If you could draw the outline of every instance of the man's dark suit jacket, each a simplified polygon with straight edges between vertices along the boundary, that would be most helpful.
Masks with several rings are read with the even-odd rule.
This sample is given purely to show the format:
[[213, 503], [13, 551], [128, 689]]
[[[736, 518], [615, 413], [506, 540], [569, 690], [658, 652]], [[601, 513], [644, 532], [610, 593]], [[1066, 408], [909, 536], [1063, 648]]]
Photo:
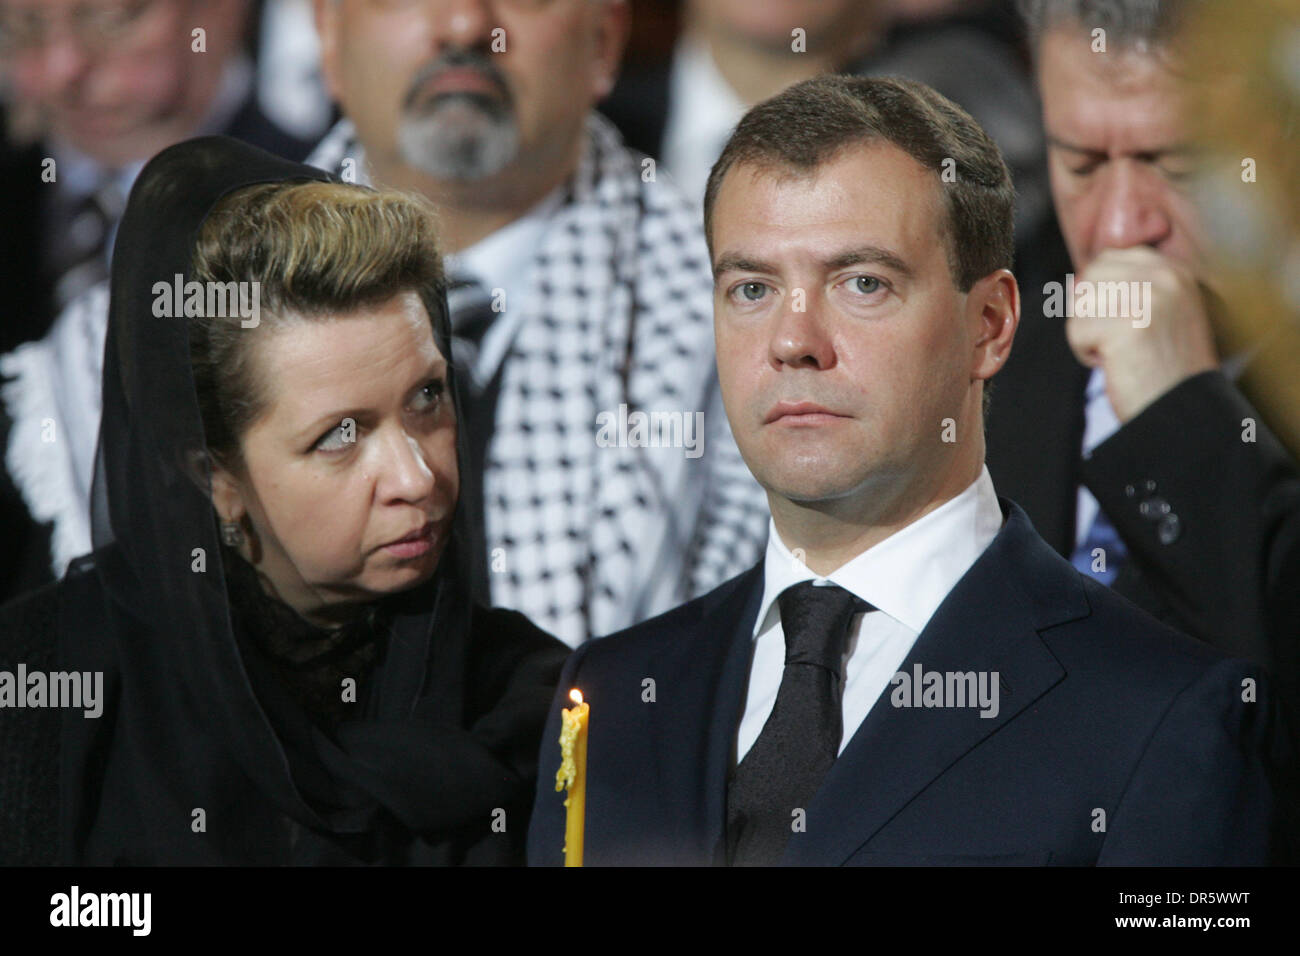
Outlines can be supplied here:
[[[999, 491], [1022, 505], [1047, 543], [1065, 557], [1075, 550], [1078, 488], [1089, 488], [1128, 549], [1129, 557], [1112, 586], [1116, 591], [1159, 619], [1230, 654], [1263, 664], [1279, 683], [1279, 691], [1293, 712], [1300, 711], [1300, 477], [1295, 460], [1270, 432], [1266, 418], [1250, 404], [1251, 367], [1236, 385], [1218, 371], [1195, 375], [1168, 391], [1098, 446], [1086, 461], [1081, 455], [1088, 371], [1075, 360], [1065, 336], [1065, 319], [1043, 317], [1043, 282], [1062, 279], [1068, 266], [1063, 247], [1058, 250], [1059, 271], [1039, 268], [1020, 276], [1024, 307], [1009, 361], [993, 382], [986, 432], [988, 468]], [[1256, 442], [1243, 442], [1244, 418], [1257, 422]]]
[[[1258, 680], [1256, 702], [1242, 701], [1258, 669], [1174, 632], [1076, 570], [1043, 542], [1021, 508], [1002, 498], [1006, 522], [992, 543], [947, 596], [917, 640], [899, 671], [997, 671], [1001, 685], [997, 717], [981, 717], [978, 708], [897, 708], [887, 687], [806, 808], [806, 832], [792, 834], [783, 862], [796, 865], [1023, 864], [1254, 864], [1289, 860], [1291, 747], [1266, 683]], [[590, 705], [585, 865], [704, 865], [716, 863], [724, 837], [726, 784], [751, 661], [753, 628], [763, 587], [762, 564], [687, 605], [616, 635], [587, 643], [569, 659], [541, 749], [539, 786], [529, 838], [530, 864], [559, 864], [564, 840], [563, 794], [554, 792], [560, 711], [571, 687], [580, 687]]]

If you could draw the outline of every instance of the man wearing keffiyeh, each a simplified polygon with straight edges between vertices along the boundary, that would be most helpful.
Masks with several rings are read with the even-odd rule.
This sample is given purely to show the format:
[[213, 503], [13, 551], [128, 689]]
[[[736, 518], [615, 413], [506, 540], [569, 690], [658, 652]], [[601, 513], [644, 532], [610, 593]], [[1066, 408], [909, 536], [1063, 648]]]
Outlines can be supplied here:
[[[392, 0], [316, 0], [325, 76], [346, 117], [307, 160], [349, 179], [423, 191], [442, 213], [458, 360], [470, 374], [470, 433], [480, 444], [479, 518], [486, 544], [481, 579], [491, 603], [520, 610], [572, 645], [631, 624], [712, 588], [757, 561], [766, 535], [767, 505], [734, 445], [717, 391], [712, 332], [712, 283], [699, 215], [647, 159], [624, 148], [615, 129], [591, 109], [611, 88], [628, 31], [628, 8], [622, 0], [554, 0], [546, 4], [465, 2], [411, 3]], [[684, 429], [600, 429], [600, 422], [636, 423], [638, 412]], [[702, 452], [685, 446], [695, 422], [703, 422]]]

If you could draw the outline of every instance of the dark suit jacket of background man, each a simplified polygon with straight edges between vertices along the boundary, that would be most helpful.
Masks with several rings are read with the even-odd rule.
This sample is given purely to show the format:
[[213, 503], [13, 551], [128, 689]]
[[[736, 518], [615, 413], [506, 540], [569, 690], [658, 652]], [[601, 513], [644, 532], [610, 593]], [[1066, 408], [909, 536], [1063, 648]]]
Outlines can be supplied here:
[[[1022, 505], [1045, 541], [1067, 558], [1075, 549], [1078, 487], [1086, 484], [1128, 548], [1129, 558], [1113, 584], [1115, 590], [1164, 622], [1234, 655], [1266, 666], [1292, 712], [1300, 712], [1300, 480], [1294, 459], [1269, 432], [1266, 418], [1249, 403], [1251, 367], [1234, 386], [1221, 372], [1206, 372], [1182, 382], [1121, 427], [1084, 461], [1081, 454], [1088, 370], [1075, 360], [1065, 336], [1065, 319], [1043, 316], [1044, 282], [1061, 281], [1069, 267], [1063, 245], [1057, 245], [1056, 268], [1043, 268], [1053, 257], [1048, 253], [1032, 272], [1021, 273], [1022, 318], [1007, 365], [993, 381], [990, 412], [986, 419], [987, 463], [998, 491]], [[1242, 442], [1244, 418], [1258, 421], [1257, 442]]]
[[[45, 214], [44, 199], [55, 188], [42, 180], [44, 160], [51, 155], [49, 148], [43, 141], [25, 145], [10, 144], [0, 134], [0, 224], [0, 291], [3, 295], [4, 313], [0, 320], [0, 353], [10, 351], [23, 342], [42, 337], [55, 318], [54, 287], [57, 276], [48, 275], [40, 259], [44, 241]], [[292, 160], [304, 159], [312, 144], [285, 132], [262, 113], [252, 90], [248, 97], [221, 132]], [[0, 110], [0, 130], [4, 118]]]
[[[917, 640], [899, 671], [996, 671], [1000, 676], [999, 713], [987, 719], [975, 708], [904, 709], [892, 706], [888, 686], [806, 807], [806, 832], [792, 834], [783, 862], [796, 865], [885, 864], [1256, 864], [1290, 859], [1293, 760], [1268, 685], [1260, 681], [1258, 702], [1243, 703], [1242, 686], [1258, 669], [1172, 631], [1076, 570], [1042, 542], [1019, 506], [1000, 499], [1007, 520], [992, 543], [950, 593]], [[553, 780], [559, 761], [559, 713], [570, 687], [580, 687], [590, 705], [585, 864], [704, 865], [716, 862], [724, 835], [725, 788], [750, 666], [753, 628], [764, 584], [762, 564], [689, 604], [619, 634], [584, 644], [566, 665], [543, 744], [529, 850], [530, 864], [562, 863], [565, 811]], [[644, 700], [645, 679], [654, 680], [654, 702]]]

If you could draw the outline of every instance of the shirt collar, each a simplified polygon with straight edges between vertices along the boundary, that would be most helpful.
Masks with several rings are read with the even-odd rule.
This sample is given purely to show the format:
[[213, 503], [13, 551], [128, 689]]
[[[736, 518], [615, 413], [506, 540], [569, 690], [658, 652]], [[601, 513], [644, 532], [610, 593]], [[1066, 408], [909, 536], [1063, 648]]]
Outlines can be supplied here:
[[448, 275], [461, 279], [472, 278], [481, 282], [486, 289], [501, 288], [515, 293], [521, 278], [525, 275], [564, 196], [564, 183], [555, 188], [521, 216], [459, 252], [446, 254], [445, 268]]
[[677, 112], [680, 133], [686, 138], [711, 140], [722, 134], [724, 138], [747, 107], [718, 69], [706, 44], [689, 34], [680, 40], [675, 49], [670, 80], [673, 107]]
[[860, 554], [824, 578], [817, 575], [788, 550], [771, 521], [764, 564], [764, 591], [754, 632], [755, 637], [775, 625], [780, 616], [776, 598], [789, 587], [807, 580], [840, 585], [919, 635], [947, 595], [979, 557], [1001, 528], [1003, 516], [987, 466], [982, 467], [979, 477], [955, 497]]
[[[691, 198], [698, 200], [703, 196], [709, 170], [736, 124], [746, 112], [746, 105], [719, 71], [708, 48], [702, 41], [688, 35], [677, 42], [670, 71], [669, 109], [663, 136], [663, 161], [675, 180]], [[705, 161], [687, 165], [685, 159], [698, 156]]]

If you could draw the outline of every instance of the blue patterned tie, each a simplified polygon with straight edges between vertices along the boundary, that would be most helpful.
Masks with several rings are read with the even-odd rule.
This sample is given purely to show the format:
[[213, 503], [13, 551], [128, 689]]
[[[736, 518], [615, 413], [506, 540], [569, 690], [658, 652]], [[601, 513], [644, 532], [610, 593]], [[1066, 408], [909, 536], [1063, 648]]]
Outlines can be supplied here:
[[[1082, 545], [1077, 548], [1071, 559], [1073, 565], [1081, 572], [1091, 576], [1107, 586], [1112, 586], [1127, 556], [1127, 550], [1118, 533], [1102, 511], [1098, 510], [1096, 517]], [[1093, 551], [1099, 547], [1104, 553], [1104, 570], [1093, 571]]]

